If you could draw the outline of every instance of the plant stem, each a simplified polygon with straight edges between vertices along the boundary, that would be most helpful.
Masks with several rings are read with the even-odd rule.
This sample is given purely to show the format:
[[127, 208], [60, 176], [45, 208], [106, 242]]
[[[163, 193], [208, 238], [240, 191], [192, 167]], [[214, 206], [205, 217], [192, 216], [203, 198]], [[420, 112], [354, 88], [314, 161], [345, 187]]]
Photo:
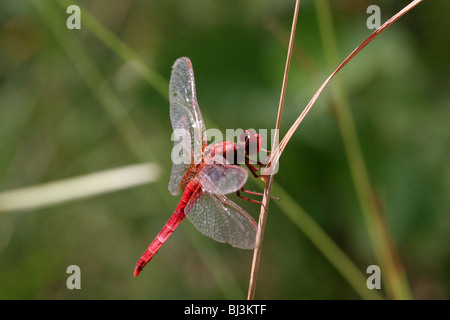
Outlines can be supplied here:
[[[256, 242], [251, 269], [249, 287], [247, 299], [253, 301], [255, 294], [257, 277], [258, 275], [260, 260], [264, 233], [267, 216], [267, 212], [266, 208], [268, 208], [270, 199], [270, 194], [273, 182], [273, 174], [271, 174], [266, 182], [260, 213], [256, 238]], [[272, 150], [276, 149], [276, 143], [278, 140], [278, 133], [281, 123], [282, 110], [283, 110], [285, 95], [292, 52], [299, 9], [300, 4], [300, 0], [297, 0], [295, 6], [293, 19], [288, 50], [280, 98], [275, 129], [275, 134], [273, 142]]]

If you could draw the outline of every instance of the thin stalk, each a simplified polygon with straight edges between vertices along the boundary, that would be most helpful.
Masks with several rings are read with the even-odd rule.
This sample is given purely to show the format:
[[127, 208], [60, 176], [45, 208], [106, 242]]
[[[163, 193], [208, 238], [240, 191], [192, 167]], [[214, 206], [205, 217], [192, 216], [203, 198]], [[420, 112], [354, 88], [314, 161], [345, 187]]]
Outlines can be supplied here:
[[[259, 268], [263, 239], [267, 216], [267, 209], [269, 205], [270, 198], [270, 194], [274, 178], [272, 173], [267, 181], [265, 188], [259, 217], [257, 234], [250, 276], [249, 288], [247, 298], [249, 300], [253, 300], [255, 295], [256, 288], [256, 284]], [[281, 92], [275, 129], [275, 135], [272, 150], [276, 149], [276, 141], [278, 141], [278, 133], [281, 123], [281, 119], [283, 108], [289, 71], [293, 48], [298, 15], [300, 3], [300, 0], [296, 1], [290, 37], [288, 51], [286, 61]]]

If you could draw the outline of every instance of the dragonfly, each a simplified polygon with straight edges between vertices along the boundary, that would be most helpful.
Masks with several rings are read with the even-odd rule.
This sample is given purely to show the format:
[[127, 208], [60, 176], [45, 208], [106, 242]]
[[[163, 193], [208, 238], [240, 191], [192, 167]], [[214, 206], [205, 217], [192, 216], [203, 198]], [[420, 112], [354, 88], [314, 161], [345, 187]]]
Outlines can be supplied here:
[[261, 150], [262, 142], [261, 136], [250, 130], [244, 130], [238, 142], [225, 141], [208, 145], [205, 126], [197, 99], [192, 64], [189, 58], [183, 57], [176, 60], [173, 66], [169, 85], [170, 117], [174, 133], [179, 133], [182, 138], [174, 141], [174, 149], [181, 150], [183, 161], [173, 162], [168, 189], [173, 196], [183, 194], [173, 214], [138, 261], [135, 268], [134, 277], [138, 276], [143, 269], [158, 251], [185, 217], [203, 234], [219, 242], [227, 243], [235, 247], [243, 249], [253, 249], [255, 245], [257, 224], [250, 214], [225, 196], [236, 192], [241, 198], [254, 202], [261, 203], [241, 196], [240, 191], [257, 194], [243, 189], [248, 177], [247, 170], [236, 163], [240, 155], [244, 155], [245, 165], [255, 177], [260, 177], [257, 173], [261, 167], [261, 163], [255, 168], [248, 158]]

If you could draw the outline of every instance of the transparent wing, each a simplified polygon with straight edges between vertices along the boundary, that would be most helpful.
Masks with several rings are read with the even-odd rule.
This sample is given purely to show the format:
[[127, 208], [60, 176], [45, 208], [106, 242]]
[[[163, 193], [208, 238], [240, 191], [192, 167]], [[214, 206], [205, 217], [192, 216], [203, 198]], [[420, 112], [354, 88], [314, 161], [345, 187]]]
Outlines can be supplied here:
[[248, 175], [247, 171], [243, 168], [239, 166], [235, 165], [228, 165], [226, 166], [218, 164], [204, 166], [198, 173], [198, 178], [201, 185], [206, 192], [217, 194], [227, 194], [235, 192], [241, 189], [244, 185], [247, 180]]
[[186, 186], [182, 184], [184, 175], [188, 171], [188, 167], [192, 164], [200, 164], [202, 159], [202, 153], [207, 143], [206, 131], [204, 123], [197, 100], [196, 95], [194, 75], [191, 62], [188, 58], [184, 57], [176, 60], [172, 68], [172, 72], [169, 87], [170, 109], [170, 116], [173, 129], [181, 139], [175, 140], [173, 147], [182, 153], [179, 163], [174, 163], [169, 184], [169, 190], [174, 195], [178, 195]]
[[257, 224], [251, 216], [236, 204], [223, 195], [212, 194], [201, 191], [189, 201], [185, 209], [188, 218], [198, 230], [205, 235], [219, 242], [228, 243], [234, 247], [245, 249], [254, 249], [257, 229]]
[[[186, 134], [187, 130], [182, 129], [178, 129], [173, 131], [172, 137], [172, 141], [174, 141], [174, 145], [172, 151], [171, 158], [173, 163], [172, 168], [169, 184], [169, 190], [172, 195], [178, 195], [183, 192], [187, 184], [190, 180], [189, 177], [191, 176], [189, 171], [192, 160], [191, 155], [193, 151], [189, 134]], [[186, 127], [188, 126], [186, 123]]]

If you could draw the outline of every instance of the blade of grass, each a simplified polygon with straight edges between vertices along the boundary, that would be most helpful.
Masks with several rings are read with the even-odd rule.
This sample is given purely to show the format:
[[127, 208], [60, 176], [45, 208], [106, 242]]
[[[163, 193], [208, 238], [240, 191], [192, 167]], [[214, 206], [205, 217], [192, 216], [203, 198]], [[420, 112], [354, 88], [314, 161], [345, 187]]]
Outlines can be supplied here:
[[[336, 78], [332, 87], [335, 113], [339, 128], [343, 141], [357, 195], [375, 255], [383, 273], [383, 281], [388, 297], [395, 299], [410, 299], [411, 295], [402, 264], [399, 258], [393, 241], [390, 232], [386, 217], [377, 203], [375, 192], [370, 180], [368, 172], [360, 145], [356, 129], [345, 90], [340, 79]], [[326, 59], [329, 66], [337, 65], [339, 55], [333, 25], [333, 19], [328, 0], [323, 0], [315, 1], [320, 31]]]
[[[247, 298], [249, 300], [253, 300], [255, 295], [256, 288], [256, 284], [259, 268], [264, 233], [267, 216], [267, 208], [269, 207], [270, 195], [271, 190], [274, 178], [272, 173], [269, 177], [264, 190], [257, 231], [256, 240], [250, 276], [250, 280]], [[290, 65], [294, 41], [300, 2], [300, 0], [297, 0], [295, 6], [291, 31], [289, 44], [286, 61], [280, 98], [275, 129], [275, 134], [273, 142], [272, 150], [276, 149], [276, 143], [278, 140], [279, 129], [281, 124], [281, 119], [284, 103], [286, 89]]]

